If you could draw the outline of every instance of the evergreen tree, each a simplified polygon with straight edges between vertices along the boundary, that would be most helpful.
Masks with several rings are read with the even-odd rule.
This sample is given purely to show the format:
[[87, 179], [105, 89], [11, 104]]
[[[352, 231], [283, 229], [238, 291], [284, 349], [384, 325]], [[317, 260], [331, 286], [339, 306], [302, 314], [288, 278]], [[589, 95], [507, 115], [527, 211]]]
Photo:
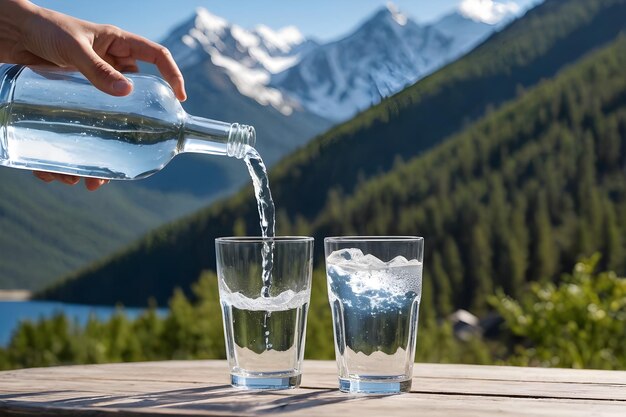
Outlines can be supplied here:
[[597, 168], [602, 172], [612, 172], [619, 168], [620, 160], [620, 156], [626, 154], [622, 152], [619, 126], [616, 117], [606, 118], [606, 123], [602, 124], [606, 117], [601, 113], [596, 113], [594, 118], [595, 126], [594, 124], [595, 135], [598, 139], [598, 155]]
[[539, 192], [535, 202], [534, 211], [530, 213], [532, 227], [533, 229], [533, 238], [530, 243], [532, 250], [532, 263], [530, 269], [533, 276], [537, 279], [543, 280], [552, 278], [557, 270], [558, 262], [558, 252], [556, 247], [551, 223], [548, 211], [547, 202], [545, 192]]
[[614, 210], [610, 200], [605, 198], [603, 202], [603, 232], [602, 234], [603, 248], [602, 248], [605, 258], [602, 264], [605, 269], [611, 271], [618, 271], [623, 270], [624, 262], [623, 232], [621, 230], [617, 222]]
[[471, 231], [471, 241], [469, 249], [469, 262], [470, 280], [473, 284], [473, 290], [472, 305], [474, 311], [481, 312], [485, 310], [486, 302], [488, 296], [493, 294], [492, 269], [492, 250], [486, 233], [481, 225], [475, 225]]
[[442, 261], [445, 266], [446, 273], [450, 279], [451, 290], [453, 297], [453, 305], [457, 306], [461, 306], [461, 297], [463, 292], [464, 268], [458, 247], [455, 242], [450, 236], [446, 236], [443, 245], [443, 256]]
[[526, 200], [523, 195], [519, 195], [514, 199], [509, 230], [509, 240], [507, 243], [508, 249], [511, 274], [510, 281], [510, 288], [504, 290], [512, 296], [516, 296], [522, 293], [524, 287], [526, 274], [528, 267], [528, 262], [529, 232], [525, 222], [525, 214], [527, 210], [527, 205]]
[[510, 259], [513, 255], [509, 252], [516, 249], [511, 239], [508, 216], [509, 212], [509, 208], [506, 202], [506, 197], [501, 176], [493, 176], [490, 186], [488, 212], [490, 212], [492, 236], [491, 244], [493, 255], [493, 285], [497, 287], [510, 289], [511, 285], [510, 282], [512, 274]]
[[[579, 157], [577, 182], [578, 188], [577, 193], [580, 217], [587, 223], [589, 232], [589, 244], [590, 248], [583, 248], [589, 250], [595, 246], [595, 242], [593, 238], [599, 238], [601, 231], [601, 222], [602, 216], [601, 200], [598, 193], [596, 173], [596, 162], [594, 140], [591, 132], [586, 132], [583, 138], [583, 146]], [[590, 255], [590, 253], [582, 253], [585, 255]]]
[[437, 310], [440, 315], [444, 316], [452, 312], [453, 308], [452, 303], [452, 292], [449, 278], [443, 266], [443, 263], [440, 255], [437, 251], [431, 258], [432, 266], [430, 269], [432, 278], [434, 285], [433, 285], [436, 296], [434, 297], [437, 301]]

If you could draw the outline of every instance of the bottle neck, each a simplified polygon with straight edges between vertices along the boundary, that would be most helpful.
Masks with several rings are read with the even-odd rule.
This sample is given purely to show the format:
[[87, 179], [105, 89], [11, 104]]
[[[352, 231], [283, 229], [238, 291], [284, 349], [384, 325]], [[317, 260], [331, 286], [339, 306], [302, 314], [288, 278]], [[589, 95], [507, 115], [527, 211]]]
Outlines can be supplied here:
[[220, 155], [224, 155], [240, 159], [244, 157], [247, 151], [247, 147], [254, 147], [256, 139], [255, 131], [253, 127], [236, 123], [231, 124], [195, 116], [187, 115], [184, 121], [182, 145], [180, 151], [185, 152]]

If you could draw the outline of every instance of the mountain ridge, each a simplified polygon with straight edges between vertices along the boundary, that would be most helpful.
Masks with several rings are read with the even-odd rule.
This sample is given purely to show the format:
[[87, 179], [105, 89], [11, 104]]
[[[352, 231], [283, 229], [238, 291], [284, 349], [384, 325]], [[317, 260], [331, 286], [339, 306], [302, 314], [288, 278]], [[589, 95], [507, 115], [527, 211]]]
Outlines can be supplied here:
[[[271, 106], [286, 116], [295, 111], [310, 111], [323, 118], [341, 121], [411, 84], [446, 63], [458, 58], [491, 34], [509, 23], [515, 14], [505, 14], [499, 24], [487, 24], [465, 16], [459, 11], [453, 12], [430, 24], [419, 25], [392, 4], [379, 9], [345, 35], [333, 41], [321, 43], [305, 38], [294, 25], [275, 30], [261, 24], [249, 30], [198, 7], [194, 15], [179, 25], [162, 42], [169, 48], [183, 70], [205, 60], [209, 57], [217, 69], [226, 73], [239, 92], [265, 106]], [[394, 55], [386, 52], [398, 50]], [[349, 85], [343, 85], [347, 79]]]
[[395, 8], [389, 6], [381, 8], [347, 35], [339, 39], [319, 46], [303, 56], [300, 62], [273, 77], [272, 84], [316, 114], [337, 121], [342, 121], [406, 87], [435, 70], [461, 56], [510, 21], [505, 19], [501, 25], [491, 25], [475, 21], [463, 16], [457, 11], [444, 16], [434, 23], [423, 25], [418, 24]]

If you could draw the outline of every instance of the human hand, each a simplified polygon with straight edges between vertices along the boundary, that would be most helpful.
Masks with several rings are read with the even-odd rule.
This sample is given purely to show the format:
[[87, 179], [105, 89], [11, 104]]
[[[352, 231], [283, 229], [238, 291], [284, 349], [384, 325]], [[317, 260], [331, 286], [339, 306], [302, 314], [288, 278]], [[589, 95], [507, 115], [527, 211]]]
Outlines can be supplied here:
[[132, 85], [119, 71], [137, 72], [137, 60], [155, 64], [165, 79], [171, 86], [179, 100], [184, 101], [186, 97], [182, 75], [168, 50], [159, 44], [111, 25], [101, 25], [77, 19], [54, 11], [39, 7], [25, 0], [0, 0], [0, 8], [4, 15], [4, 19], [0, 18], [4, 30], [0, 32], [0, 62], [28, 65], [54, 65], [67, 68], [74, 68], [84, 74], [87, 79], [103, 92], [116, 96], [127, 96], [132, 90]]
[[[81, 177], [77, 176], [68, 175], [48, 172], [40, 171], [33, 171], [34, 175], [41, 180], [48, 183], [56, 180], [65, 184], [71, 185], [75, 185], [79, 182]], [[96, 178], [84, 178], [86, 187], [89, 191], [93, 191], [97, 189], [101, 186], [105, 184], [109, 183], [109, 180]]]
[[[183, 76], [168, 50], [164, 47], [147, 39], [110, 25], [96, 24], [71, 17], [54, 11], [39, 7], [25, 0], [0, 0], [0, 25], [3, 29], [0, 33], [0, 62], [28, 65], [55, 65], [60, 67], [77, 69], [97, 88], [106, 93], [116, 96], [124, 96], [131, 93], [132, 85], [119, 71], [137, 72], [137, 60], [155, 64], [165, 79], [171, 86], [177, 98], [183, 102], [186, 98]], [[77, 184], [79, 177], [51, 173], [35, 172], [37, 177], [47, 182], [59, 180], [67, 184]], [[87, 189], [94, 190], [108, 181], [95, 179], [85, 179]]]

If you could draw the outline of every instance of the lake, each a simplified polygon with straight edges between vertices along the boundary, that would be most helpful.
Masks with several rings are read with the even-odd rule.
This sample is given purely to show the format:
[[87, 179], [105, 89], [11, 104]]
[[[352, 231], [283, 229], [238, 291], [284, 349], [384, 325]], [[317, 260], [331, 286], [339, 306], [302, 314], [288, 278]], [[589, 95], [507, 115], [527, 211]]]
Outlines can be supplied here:
[[[102, 320], [106, 320], [116, 311], [116, 307], [104, 306], [94, 306], [45, 301], [0, 301], [0, 346], [6, 346], [10, 339], [12, 333], [21, 321], [26, 320], [35, 321], [43, 317], [49, 317], [58, 312], [63, 312], [72, 320], [84, 325], [91, 314]], [[123, 310], [128, 318], [135, 318], [145, 310], [144, 308], [124, 308]], [[167, 309], [163, 308], [157, 310], [159, 314], [166, 315]]]

